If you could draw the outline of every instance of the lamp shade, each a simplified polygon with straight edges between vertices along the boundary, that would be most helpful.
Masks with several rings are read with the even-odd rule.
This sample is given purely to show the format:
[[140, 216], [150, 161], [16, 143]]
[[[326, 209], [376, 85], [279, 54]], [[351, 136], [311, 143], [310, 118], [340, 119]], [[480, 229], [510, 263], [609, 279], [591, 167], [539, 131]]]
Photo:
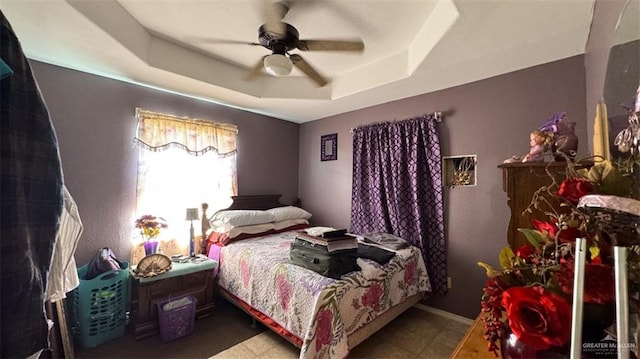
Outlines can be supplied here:
[[198, 212], [198, 208], [187, 208], [186, 216], [186, 220], [198, 220], [199, 218]]
[[264, 67], [267, 72], [272, 75], [277, 76], [286, 76], [290, 74], [292, 70], [293, 64], [289, 58], [284, 55], [280, 54], [272, 54], [264, 58]]

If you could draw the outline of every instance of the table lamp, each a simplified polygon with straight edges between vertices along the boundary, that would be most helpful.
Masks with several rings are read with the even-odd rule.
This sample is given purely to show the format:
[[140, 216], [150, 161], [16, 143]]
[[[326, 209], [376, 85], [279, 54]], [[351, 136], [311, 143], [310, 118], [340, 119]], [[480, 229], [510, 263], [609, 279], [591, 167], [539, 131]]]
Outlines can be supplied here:
[[187, 220], [191, 222], [190, 227], [190, 234], [189, 251], [189, 255], [191, 256], [195, 256], [195, 238], [194, 231], [193, 220], [197, 220], [199, 219], [198, 214], [198, 208], [187, 208], [186, 216], [186, 220]]

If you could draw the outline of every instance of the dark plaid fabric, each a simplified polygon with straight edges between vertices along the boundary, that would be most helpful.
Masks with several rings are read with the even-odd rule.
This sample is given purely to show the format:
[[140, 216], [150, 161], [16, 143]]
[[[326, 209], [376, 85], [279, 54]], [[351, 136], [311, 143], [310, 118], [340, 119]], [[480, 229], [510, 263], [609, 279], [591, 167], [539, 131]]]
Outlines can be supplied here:
[[420, 249], [423, 254], [434, 293], [444, 295], [447, 291], [447, 268], [446, 243], [444, 229], [444, 212], [440, 145], [438, 135], [436, 118], [430, 115], [402, 121], [364, 126], [355, 129], [353, 136], [353, 174], [351, 220], [350, 232], [362, 234], [381, 231], [397, 235]]
[[0, 358], [23, 358], [48, 347], [48, 329], [44, 308], [46, 280], [51, 261], [59, 221], [63, 206], [62, 176], [57, 141], [48, 111], [32, 74], [30, 66], [8, 21], [0, 11], [0, 57], [15, 72], [0, 80], [0, 155], [0, 244], [1, 270], [0, 274], [1, 308], [0, 326], [1, 334]]

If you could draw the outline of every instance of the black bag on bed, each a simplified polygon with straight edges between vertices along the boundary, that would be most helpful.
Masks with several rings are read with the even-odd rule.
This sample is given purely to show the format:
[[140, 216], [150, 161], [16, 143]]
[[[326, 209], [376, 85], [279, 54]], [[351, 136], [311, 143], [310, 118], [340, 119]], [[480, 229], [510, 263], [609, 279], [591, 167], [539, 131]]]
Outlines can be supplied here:
[[290, 249], [290, 257], [291, 263], [311, 270], [327, 277], [338, 279], [344, 274], [360, 269], [356, 262], [357, 258], [357, 249], [346, 249], [329, 252], [326, 246], [315, 244], [296, 238]]

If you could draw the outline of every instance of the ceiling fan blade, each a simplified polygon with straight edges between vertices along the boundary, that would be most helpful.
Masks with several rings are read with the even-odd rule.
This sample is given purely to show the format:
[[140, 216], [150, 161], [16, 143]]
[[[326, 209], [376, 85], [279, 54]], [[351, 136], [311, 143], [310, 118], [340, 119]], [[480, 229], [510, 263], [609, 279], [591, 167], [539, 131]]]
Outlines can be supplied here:
[[320, 87], [324, 86], [329, 82], [322, 76], [308, 63], [299, 55], [295, 54], [289, 56], [294, 65], [303, 72], [309, 77]]
[[351, 51], [360, 52], [364, 50], [364, 43], [360, 40], [354, 40], [350, 41], [346, 40], [299, 40], [297, 44], [297, 49], [304, 51]]
[[188, 37], [184, 39], [188, 42], [203, 44], [232, 44], [249, 45], [256, 46], [256, 45], [260, 46], [260, 43], [243, 41], [237, 40], [221, 39], [217, 38], [199, 37]]
[[245, 81], [249, 81], [254, 80], [260, 75], [264, 66], [264, 59], [269, 55], [264, 55], [266, 56], [261, 57], [259, 61], [255, 63], [255, 64], [251, 69], [251, 70], [244, 78]]
[[290, 8], [290, 1], [282, 0], [283, 1], [278, 1], [273, 3], [271, 7], [272, 8], [272, 12], [277, 16], [278, 21], [282, 21], [288, 12]]
[[286, 26], [282, 21], [288, 12], [289, 8], [289, 2], [285, 1], [271, 2], [266, 0], [262, 2], [262, 15], [264, 23], [264, 27], [267, 32], [283, 35], [286, 34]]

